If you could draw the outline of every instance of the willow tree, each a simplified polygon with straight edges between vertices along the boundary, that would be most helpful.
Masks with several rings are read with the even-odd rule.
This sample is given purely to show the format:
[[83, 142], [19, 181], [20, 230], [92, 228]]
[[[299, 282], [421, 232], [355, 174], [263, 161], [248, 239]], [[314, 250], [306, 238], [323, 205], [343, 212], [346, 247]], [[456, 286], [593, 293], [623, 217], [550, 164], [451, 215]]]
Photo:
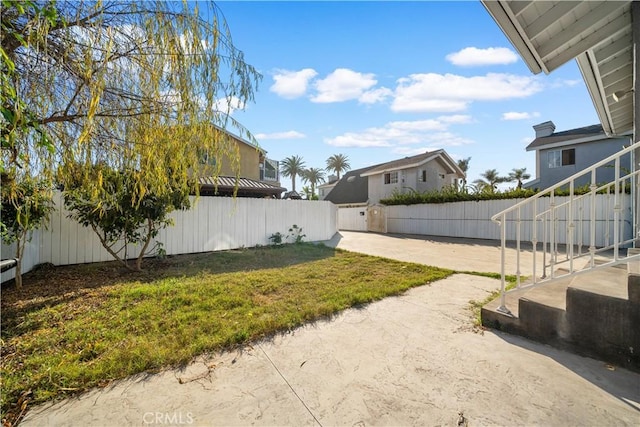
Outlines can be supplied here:
[[[2, 0], [1, 47], [0, 55], [2, 100], [1, 136], [3, 184], [15, 182], [14, 176], [35, 176], [49, 178], [51, 183], [81, 191], [85, 202], [99, 209], [112, 202], [106, 198], [109, 183], [96, 170], [110, 170], [125, 173], [131, 188], [126, 202], [135, 207], [146, 201], [149, 194], [164, 200], [177, 193], [198, 193], [198, 184], [194, 178], [202, 153], [219, 158], [230, 157], [233, 169], [239, 170], [239, 151], [225, 130], [231, 126], [236, 133], [253, 141], [252, 135], [229, 115], [254, 99], [254, 92], [261, 77], [257, 71], [245, 62], [242, 52], [235, 47], [221, 12], [214, 2], [122, 1], [28, 1]], [[216, 176], [219, 168], [207, 171]], [[18, 191], [3, 191], [3, 194], [14, 194]]]
[[[252, 139], [248, 131], [230, 117], [230, 113], [254, 99], [254, 91], [261, 77], [257, 71], [245, 62], [242, 52], [233, 45], [230, 32], [217, 5], [211, 2], [119, 1], [80, 1], [38, 2], [3, 0], [1, 51], [3, 72], [8, 77], [3, 81], [2, 170], [30, 167], [40, 173], [55, 171], [58, 183], [64, 186], [72, 180], [78, 183], [78, 173], [84, 174], [82, 182], [97, 191], [103, 188], [103, 181], [92, 176], [95, 165], [104, 164], [116, 170], [130, 170], [136, 185], [131, 203], [135, 205], [149, 192], [161, 197], [174, 190], [170, 184], [197, 192], [195, 181], [190, 177], [203, 151], [215, 156], [238, 157], [234, 145], [220, 130], [232, 127], [242, 136]], [[28, 117], [26, 121], [14, 120], [15, 116]]]

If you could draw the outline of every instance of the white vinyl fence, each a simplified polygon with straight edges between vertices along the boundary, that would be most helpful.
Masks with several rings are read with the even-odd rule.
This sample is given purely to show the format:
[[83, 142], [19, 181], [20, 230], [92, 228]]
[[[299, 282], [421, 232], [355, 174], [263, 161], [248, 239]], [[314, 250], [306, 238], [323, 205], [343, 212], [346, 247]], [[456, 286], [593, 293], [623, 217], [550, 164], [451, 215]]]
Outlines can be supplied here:
[[[387, 233], [412, 234], [495, 240], [500, 240], [500, 227], [490, 220], [491, 216], [521, 201], [523, 199], [509, 199], [505, 200], [476, 201], [436, 204], [424, 204], [405, 206], [386, 206]], [[596, 197], [595, 219], [596, 229], [596, 246], [601, 247], [608, 246], [613, 235], [613, 195], [598, 195]], [[589, 197], [585, 197], [574, 206], [575, 243], [589, 242], [589, 222], [591, 218]], [[361, 217], [359, 212], [367, 210], [363, 208], [339, 208], [338, 213], [338, 229], [343, 230], [366, 231], [366, 217]], [[622, 194], [620, 203], [622, 220], [619, 226], [622, 240], [631, 239], [633, 234], [631, 204], [631, 195]], [[521, 212], [521, 239], [531, 240], [533, 211], [529, 208]], [[512, 220], [507, 223], [507, 240], [516, 240], [516, 222]], [[551, 198], [541, 198], [538, 207], [538, 213], [548, 208]], [[557, 219], [557, 227], [561, 230], [567, 230], [567, 220], [562, 216]], [[568, 197], [556, 197], [555, 202], [558, 206], [566, 201]], [[561, 244], [566, 243], [566, 234], [557, 242]], [[543, 229], [538, 229], [539, 239]]]
[[[320, 241], [330, 239], [337, 230], [337, 208], [331, 202], [319, 201], [211, 197], [202, 196], [195, 202], [190, 210], [173, 212], [174, 225], [161, 230], [156, 240], [162, 243], [167, 255], [207, 252], [270, 244], [269, 236], [279, 232], [285, 236], [294, 224], [301, 228], [305, 241]], [[64, 265], [108, 261], [113, 259], [101, 245], [97, 236], [91, 228], [84, 227], [68, 217], [69, 213], [64, 207], [61, 194], [57, 193], [54, 197], [56, 209], [53, 213], [46, 229], [37, 230], [27, 245], [23, 259], [23, 274], [39, 263], [51, 263], [55, 265]], [[2, 245], [1, 258], [13, 258], [15, 254], [15, 245]], [[130, 258], [137, 256], [140, 248], [132, 245], [128, 250]], [[3, 282], [14, 277], [14, 269], [1, 274]]]
[[[500, 240], [500, 227], [490, 220], [493, 215], [521, 201], [522, 199], [475, 201], [437, 204], [425, 204], [405, 206], [386, 206], [387, 228], [388, 233], [427, 235]], [[596, 246], [601, 247], [609, 245], [613, 232], [613, 195], [599, 195], [596, 198], [595, 218], [596, 222]], [[585, 197], [574, 209], [575, 234], [577, 243], [589, 241], [589, 223], [590, 219], [589, 198]], [[620, 231], [625, 240], [631, 238], [633, 233], [631, 206], [631, 196], [624, 193], [621, 197], [621, 218]], [[531, 206], [521, 212], [521, 239], [530, 241], [532, 234], [533, 214]], [[516, 240], [516, 221], [507, 221], [507, 240]], [[538, 213], [548, 208], [551, 198], [541, 198]], [[566, 230], [568, 225], [565, 217], [559, 217], [557, 223], [558, 230]], [[569, 197], [555, 197], [556, 206], [564, 203]], [[557, 243], [564, 244], [567, 235], [563, 235]], [[538, 230], [539, 237], [543, 230]]]
[[359, 231], [367, 231], [367, 206], [360, 207], [340, 208], [338, 210], [338, 222], [340, 230]]

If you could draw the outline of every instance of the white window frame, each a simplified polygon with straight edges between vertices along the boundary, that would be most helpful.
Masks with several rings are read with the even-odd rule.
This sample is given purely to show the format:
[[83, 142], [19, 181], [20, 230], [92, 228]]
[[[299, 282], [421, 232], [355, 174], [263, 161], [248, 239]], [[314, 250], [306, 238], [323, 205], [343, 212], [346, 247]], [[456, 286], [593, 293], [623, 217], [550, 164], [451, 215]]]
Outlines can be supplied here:
[[548, 152], [547, 155], [548, 167], [549, 169], [558, 168], [562, 166], [562, 150], [554, 150]]
[[[553, 150], [547, 153], [548, 167], [550, 169], [559, 168], [565, 166], [570, 166], [575, 165], [575, 148], [571, 148], [567, 149]], [[573, 150], [573, 163], [566, 162], [564, 161], [565, 153], [570, 151]]]
[[397, 184], [398, 182], [398, 171], [392, 171], [394, 172], [390, 172], [383, 174], [383, 181], [385, 185]]

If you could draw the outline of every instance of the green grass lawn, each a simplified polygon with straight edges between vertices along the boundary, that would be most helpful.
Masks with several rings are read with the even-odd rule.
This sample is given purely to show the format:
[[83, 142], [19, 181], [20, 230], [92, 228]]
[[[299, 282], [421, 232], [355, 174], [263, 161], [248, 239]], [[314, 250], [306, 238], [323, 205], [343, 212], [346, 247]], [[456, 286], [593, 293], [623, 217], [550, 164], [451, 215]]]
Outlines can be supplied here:
[[358, 254], [312, 244], [298, 244], [254, 249], [171, 257], [163, 260], [147, 260], [144, 272], [127, 272], [114, 263], [107, 263], [61, 267], [43, 267], [26, 275], [22, 290], [10, 287], [2, 290], [2, 415], [15, 417], [23, 406], [63, 397], [134, 374], [186, 363], [199, 354], [228, 348], [335, 313], [348, 307], [373, 301], [449, 276], [453, 271]]

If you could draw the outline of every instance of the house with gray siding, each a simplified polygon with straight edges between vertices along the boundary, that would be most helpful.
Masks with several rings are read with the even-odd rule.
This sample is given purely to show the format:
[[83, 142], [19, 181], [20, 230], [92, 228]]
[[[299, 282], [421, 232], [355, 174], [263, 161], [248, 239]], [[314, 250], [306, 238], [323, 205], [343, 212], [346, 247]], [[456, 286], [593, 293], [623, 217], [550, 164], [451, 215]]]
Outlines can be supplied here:
[[446, 186], [457, 185], [459, 179], [463, 179], [465, 175], [455, 162], [444, 150], [440, 149], [401, 159], [388, 162], [372, 168], [360, 174], [360, 176], [368, 178], [368, 204], [376, 204], [381, 200], [392, 196], [394, 192], [405, 193], [413, 191], [422, 192], [439, 190]]
[[335, 185], [325, 199], [341, 207], [368, 206], [378, 204], [380, 200], [391, 197], [395, 191], [403, 193], [414, 191], [421, 192], [439, 190], [446, 186], [457, 185], [459, 179], [463, 179], [465, 175], [454, 160], [442, 149], [416, 155], [347, 172]]
[[[536, 151], [536, 178], [524, 184], [523, 188], [532, 188], [545, 189], [602, 160], [619, 151], [631, 143], [631, 135], [612, 137], [607, 136], [603, 129], [602, 125], [593, 125], [559, 132], [555, 132], [555, 125], [551, 120], [534, 126], [536, 137], [526, 148], [527, 151]], [[602, 183], [611, 182], [614, 178], [614, 167], [600, 167], [596, 172], [596, 183]], [[627, 155], [621, 159], [621, 166], [630, 170], [630, 157]], [[590, 176], [585, 176], [576, 185], [586, 185], [590, 183]]]

